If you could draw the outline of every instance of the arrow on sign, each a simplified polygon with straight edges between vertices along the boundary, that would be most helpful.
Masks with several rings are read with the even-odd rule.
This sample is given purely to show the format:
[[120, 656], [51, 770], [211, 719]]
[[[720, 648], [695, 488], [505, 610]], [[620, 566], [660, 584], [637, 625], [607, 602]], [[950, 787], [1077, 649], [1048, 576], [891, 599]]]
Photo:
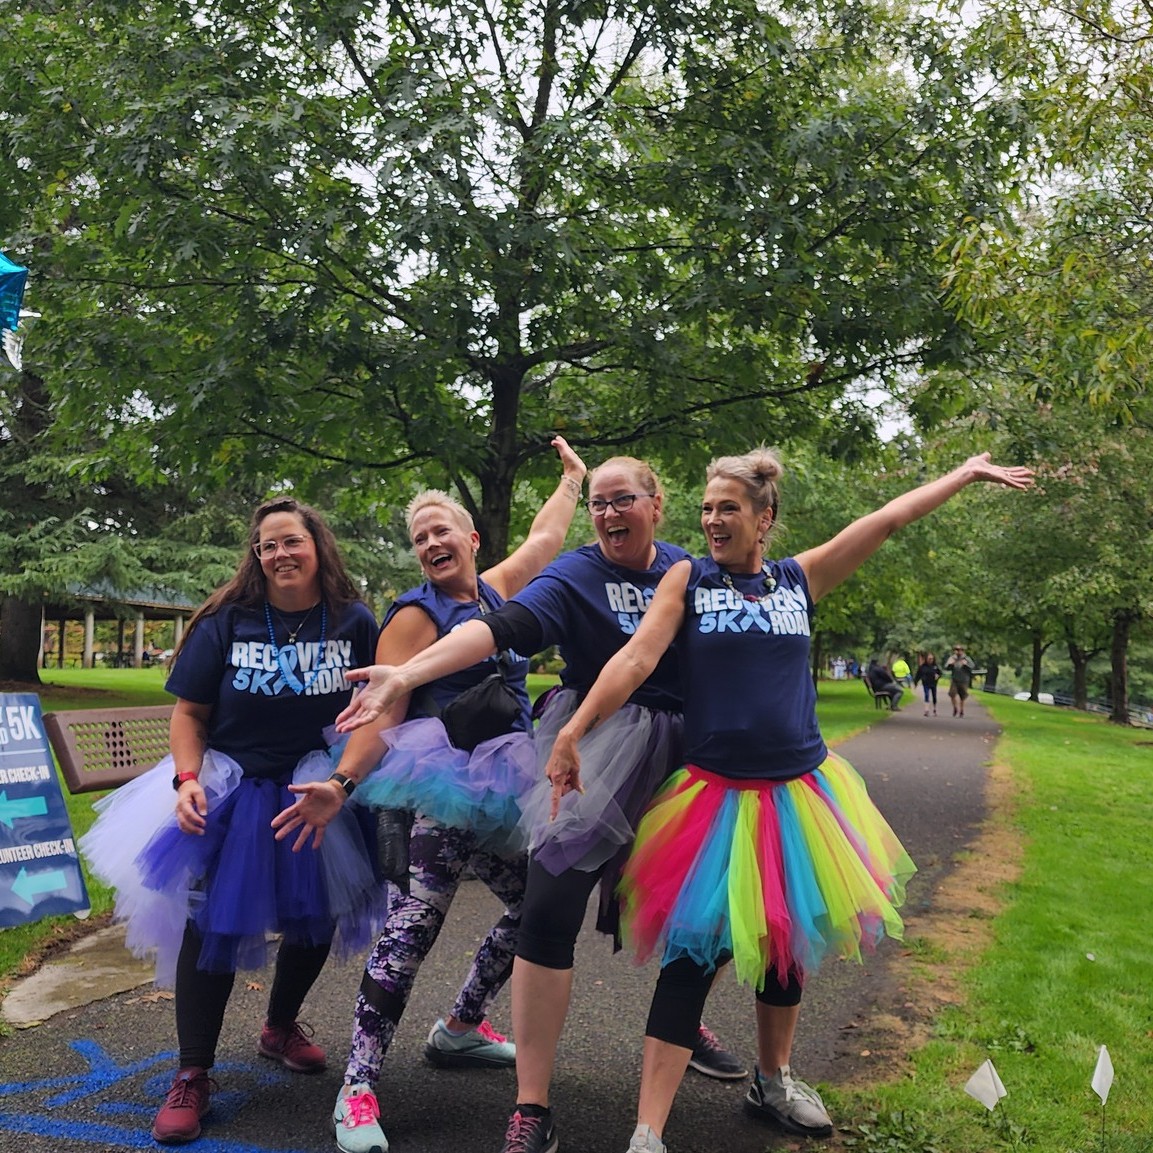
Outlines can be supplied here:
[[47, 800], [43, 797], [33, 797], [8, 801], [6, 791], [0, 791], [0, 823], [11, 829], [16, 819], [34, 816], [42, 816], [47, 814]]
[[61, 891], [66, 889], [68, 884], [66, 874], [61, 870], [51, 870], [31, 875], [22, 866], [12, 887], [12, 891], [23, 901], [30, 906], [36, 903], [34, 898], [41, 894]]

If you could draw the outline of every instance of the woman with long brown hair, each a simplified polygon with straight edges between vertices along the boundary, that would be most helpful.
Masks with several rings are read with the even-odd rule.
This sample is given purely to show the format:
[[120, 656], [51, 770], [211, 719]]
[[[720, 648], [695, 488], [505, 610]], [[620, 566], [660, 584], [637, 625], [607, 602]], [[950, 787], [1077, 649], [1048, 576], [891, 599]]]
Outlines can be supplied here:
[[180, 1068], [150, 1131], [157, 1142], [182, 1143], [198, 1137], [214, 1083], [209, 1076], [237, 968], [258, 968], [266, 962], [270, 934], [281, 935], [267, 1015], [257, 1052], [298, 1073], [323, 1070], [326, 1056], [297, 1017], [338, 933], [348, 951], [365, 948], [384, 916], [383, 896], [375, 878], [366, 840], [352, 814], [341, 815], [318, 852], [295, 853], [275, 840], [270, 822], [292, 799], [289, 783], [332, 779], [324, 732], [352, 696], [345, 672], [371, 658], [377, 625], [341, 561], [333, 534], [315, 509], [285, 496], [262, 504], [253, 515], [245, 553], [233, 578], [210, 596], [193, 617], [176, 655], [165, 687], [177, 698], [170, 726], [170, 757], [101, 803], [101, 816], [80, 845], [94, 872], [117, 891], [116, 913], [127, 922], [127, 942], [136, 952], [157, 954], [157, 983], [174, 985]]

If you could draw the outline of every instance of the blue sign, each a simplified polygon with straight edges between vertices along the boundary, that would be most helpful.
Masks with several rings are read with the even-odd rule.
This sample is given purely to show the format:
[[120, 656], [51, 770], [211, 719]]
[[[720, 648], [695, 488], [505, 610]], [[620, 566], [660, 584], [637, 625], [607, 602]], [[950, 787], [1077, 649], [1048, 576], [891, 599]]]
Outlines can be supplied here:
[[38, 697], [33, 694], [0, 694], [0, 928], [37, 921], [47, 916], [88, 911], [90, 906], [69, 818], [44, 731]]

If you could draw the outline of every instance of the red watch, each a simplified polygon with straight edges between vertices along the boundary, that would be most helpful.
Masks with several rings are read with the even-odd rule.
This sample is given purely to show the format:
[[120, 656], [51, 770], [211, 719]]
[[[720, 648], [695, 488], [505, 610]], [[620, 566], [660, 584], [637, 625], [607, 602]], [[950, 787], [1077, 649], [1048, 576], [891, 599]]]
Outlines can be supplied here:
[[178, 791], [182, 783], [189, 781], [194, 781], [198, 779], [199, 774], [195, 772], [187, 771], [176, 773], [173, 779], [173, 788]]

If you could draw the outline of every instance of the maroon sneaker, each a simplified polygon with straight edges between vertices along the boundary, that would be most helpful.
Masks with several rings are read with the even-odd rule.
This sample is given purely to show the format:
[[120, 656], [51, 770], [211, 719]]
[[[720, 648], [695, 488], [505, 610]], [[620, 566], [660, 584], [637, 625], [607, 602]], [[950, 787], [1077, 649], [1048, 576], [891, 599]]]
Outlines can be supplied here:
[[276, 1060], [293, 1072], [310, 1073], [323, 1071], [326, 1067], [326, 1055], [324, 1050], [310, 1040], [314, 1030], [300, 1022], [295, 1022], [288, 1026], [276, 1027], [266, 1024], [262, 1030], [258, 1050], [261, 1055]]
[[179, 1071], [173, 1084], [167, 1094], [164, 1104], [156, 1115], [151, 1131], [154, 1141], [166, 1144], [180, 1144], [192, 1141], [199, 1137], [201, 1132], [200, 1121], [210, 1110], [210, 1093], [215, 1084], [208, 1076], [206, 1070], [200, 1067], [186, 1067]]

